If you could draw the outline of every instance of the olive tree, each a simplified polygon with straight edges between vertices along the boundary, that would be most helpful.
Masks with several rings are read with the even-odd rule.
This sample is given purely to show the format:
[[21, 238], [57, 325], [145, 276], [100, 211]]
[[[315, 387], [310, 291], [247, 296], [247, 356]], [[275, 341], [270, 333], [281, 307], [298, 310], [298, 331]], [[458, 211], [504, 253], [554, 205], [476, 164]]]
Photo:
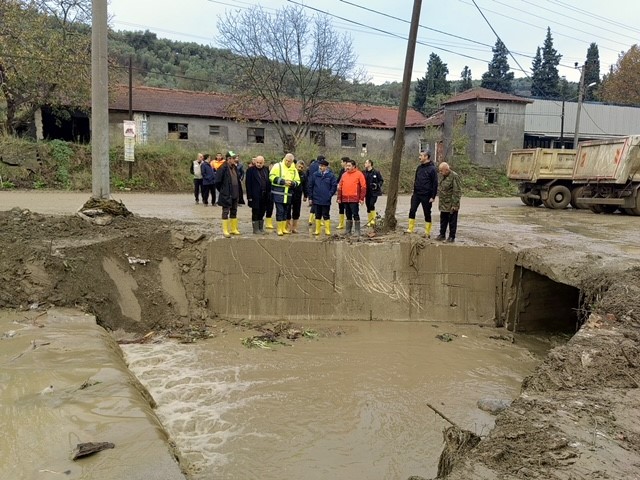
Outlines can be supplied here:
[[0, 122], [0, 130], [13, 135], [32, 120], [34, 112], [43, 105], [85, 105], [90, 97], [90, 46], [91, 42], [89, 24], [92, 0], [1, 0], [0, 8], [0, 95], [5, 104], [3, 117]]
[[282, 142], [285, 151], [295, 151], [297, 144], [306, 137], [312, 124], [319, 122], [325, 123], [345, 120], [345, 113], [330, 102], [338, 97], [344, 87], [344, 81], [361, 80], [362, 72], [358, 70], [351, 39], [347, 34], [340, 34], [334, 29], [328, 16], [321, 14], [307, 15], [302, 7], [291, 5], [270, 13], [258, 5], [241, 11], [228, 11], [219, 17], [217, 24], [220, 44], [231, 52], [230, 60], [234, 65], [234, 71], [238, 73], [228, 80], [233, 81], [239, 100], [235, 105], [233, 115], [237, 118], [267, 118], [273, 122]]

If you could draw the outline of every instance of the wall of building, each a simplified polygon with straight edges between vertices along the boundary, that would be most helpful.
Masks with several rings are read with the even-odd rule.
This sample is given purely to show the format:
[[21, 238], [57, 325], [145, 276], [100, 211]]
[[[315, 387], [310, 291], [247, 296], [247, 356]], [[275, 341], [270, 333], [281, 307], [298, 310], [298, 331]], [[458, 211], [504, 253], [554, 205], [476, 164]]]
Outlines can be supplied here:
[[[464, 130], [469, 139], [468, 152], [471, 161], [476, 164], [493, 167], [506, 166], [510, 150], [522, 147], [524, 135], [525, 113], [525, 104], [512, 102], [474, 101], [459, 104], [455, 104], [445, 107], [445, 135], [446, 149], [448, 156], [453, 153], [452, 142], [453, 128], [457, 119], [463, 115], [466, 119]], [[492, 117], [495, 121], [491, 123], [491, 114], [487, 112], [487, 108], [497, 113], [497, 117]], [[489, 145], [493, 145], [490, 153]]]
[[[187, 142], [195, 146], [210, 147], [218, 147], [222, 145], [229, 149], [240, 150], [251, 147], [264, 149], [264, 154], [282, 154], [282, 142], [275, 127], [271, 124], [255, 122], [238, 122], [220, 119], [147, 114], [148, 142], [159, 142], [171, 139], [181, 142]], [[343, 126], [312, 126], [311, 131], [323, 131], [325, 135], [325, 149], [333, 151], [340, 150], [344, 156], [359, 157], [364, 144], [369, 154], [392, 154], [394, 130]], [[123, 143], [123, 121], [128, 119], [128, 112], [110, 112], [110, 143], [115, 145]], [[423, 128], [411, 128], [406, 130], [405, 139], [405, 152], [418, 152], [420, 139], [423, 133]], [[187, 124], [188, 139], [184, 140], [177, 139], [168, 132], [168, 123]], [[264, 143], [252, 143], [248, 135], [248, 129], [264, 128]], [[342, 133], [355, 134], [354, 146], [342, 146]], [[217, 134], [209, 133], [212, 126]]]

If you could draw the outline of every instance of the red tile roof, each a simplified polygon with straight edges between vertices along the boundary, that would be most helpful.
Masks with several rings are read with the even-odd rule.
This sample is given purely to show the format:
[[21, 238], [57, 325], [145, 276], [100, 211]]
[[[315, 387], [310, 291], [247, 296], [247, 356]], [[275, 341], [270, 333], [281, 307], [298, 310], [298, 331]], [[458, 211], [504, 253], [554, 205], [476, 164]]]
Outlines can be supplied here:
[[479, 100], [485, 100], [506, 102], [527, 103], [533, 103], [532, 100], [505, 93], [495, 91], [481, 87], [477, 87], [463, 92], [450, 98], [442, 103], [445, 104], [451, 104]]
[[[272, 121], [265, 109], [259, 109], [255, 104], [244, 108], [239, 107], [240, 97], [228, 94], [167, 89], [139, 86], [133, 88], [133, 111], [138, 112], [231, 119], [241, 118], [251, 120]], [[319, 124], [348, 125], [370, 128], [391, 129], [396, 128], [398, 108], [349, 103], [327, 102], [316, 116], [313, 123]], [[128, 86], [117, 86], [111, 96], [109, 104], [111, 110], [129, 111]], [[407, 112], [406, 128], [423, 128], [426, 124], [426, 118], [414, 109]], [[286, 106], [286, 116], [289, 122], [294, 122], [301, 117], [301, 103], [295, 100], [289, 100]], [[239, 110], [242, 110], [241, 114], [236, 114]]]

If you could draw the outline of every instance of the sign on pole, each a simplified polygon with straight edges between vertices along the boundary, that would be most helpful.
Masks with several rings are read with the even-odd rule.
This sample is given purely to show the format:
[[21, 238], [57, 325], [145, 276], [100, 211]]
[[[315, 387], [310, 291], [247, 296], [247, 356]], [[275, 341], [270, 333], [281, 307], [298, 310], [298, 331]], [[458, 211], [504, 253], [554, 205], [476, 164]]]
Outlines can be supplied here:
[[136, 122], [134, 121], [125, 120], [123, 123], [124, 131], [124, 160], [128, 162], [133, 162], [135, 159], [135, 148], [136, 126]]

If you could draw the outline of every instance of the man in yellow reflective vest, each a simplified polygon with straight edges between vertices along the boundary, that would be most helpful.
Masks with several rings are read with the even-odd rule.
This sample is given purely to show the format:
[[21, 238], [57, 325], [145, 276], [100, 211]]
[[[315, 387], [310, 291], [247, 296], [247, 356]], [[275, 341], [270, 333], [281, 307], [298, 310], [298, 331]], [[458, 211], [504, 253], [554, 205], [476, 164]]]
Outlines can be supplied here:
[[293, 162], [295, 158], [292, 153], [287, 153], [284, 157], [282, 161], [276, 164], [271, 168], [269, 177], [271, 185], [271, 192], [276, 208], [277, 232], [279, 236], [290, 233], [286, 227], [287, 214], [291, 211], [293, 189], [300, 184], [300, 180], [299, 173]]

